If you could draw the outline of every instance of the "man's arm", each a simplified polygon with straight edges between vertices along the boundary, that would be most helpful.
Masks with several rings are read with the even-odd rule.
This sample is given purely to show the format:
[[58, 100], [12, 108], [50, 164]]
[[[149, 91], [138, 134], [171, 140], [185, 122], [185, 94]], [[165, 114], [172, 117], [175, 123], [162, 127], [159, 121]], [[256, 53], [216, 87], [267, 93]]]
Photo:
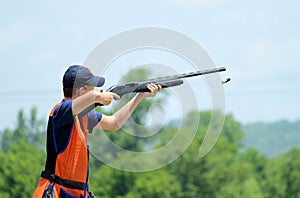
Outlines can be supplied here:
[[147, 88], [152, 92], [143, 92], [139, 93], [133, 98], [124, 106], [116, 112], [111, 116], [109, 116], [103, 115], [101, 120], [100, 121], [95, 127], [104, 130], [116, 130], [120, 129], [123, 125], [129, 118], [138, 105], [144, 98], [149, 97], [153, 97], [155, 96], [157, 92], [161, 91], [161, 87], [159, 84], [158, 86], [152, 83], [147, 85]]
[[92, 90], [74, 99], [72, 103], [72, 107], [73, 115], [77, 115], [84, 110], [90, 106], [95, 104], [96, 103], [100, 103], [104, 105], [109, 105], [112, 101], [113, 99], [117, 99], [119, 98], [117, 94], [110, 92], [104, 92], [97, 90]]

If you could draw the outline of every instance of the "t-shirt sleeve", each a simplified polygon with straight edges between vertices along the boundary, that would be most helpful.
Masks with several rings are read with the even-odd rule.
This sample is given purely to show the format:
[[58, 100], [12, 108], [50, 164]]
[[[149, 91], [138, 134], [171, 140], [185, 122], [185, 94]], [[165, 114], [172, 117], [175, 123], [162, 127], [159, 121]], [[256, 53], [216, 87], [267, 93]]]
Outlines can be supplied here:
[[72, 102], [71, 100], [69, 101], [65, 101], [60, 105], [56, 108], [53, 114], [53, 125], [55, 136], [55, 143], [58, 154], [59, 153], [64, 150], [68, 140], [74, 121], [72, 110]]
[[72, 100], [69, 100], [62, 103], [62, 104], [55, 109], [53, 116], [55, 122], [55, 128], [59, 128], [67, 125], [71, 125], [74, 123], [74, 119], [72, 111]]
[[88, 115], [88, 122], [89, 132], [92, 133], [94, 127], [98, 124], [102, 117], [102, 114], [98, 112], [96, 112], [93, 110], [89, 112]]

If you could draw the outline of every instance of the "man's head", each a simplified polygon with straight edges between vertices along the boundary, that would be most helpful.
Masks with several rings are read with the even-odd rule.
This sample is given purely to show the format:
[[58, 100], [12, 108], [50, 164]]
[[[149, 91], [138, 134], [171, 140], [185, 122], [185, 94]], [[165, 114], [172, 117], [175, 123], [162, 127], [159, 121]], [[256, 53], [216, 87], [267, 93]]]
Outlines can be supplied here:
[[79, 65], [71, 65], [66, 71], [63, 77], [63, 79], [62, 84], [63, 82], [64, 96], [67, 97], [72, 97], [73, 94], [74, 96], [74, 91], [75, 91], [81, 88], [90, 87], [100, 87], [104, 84], [105, 80], [103, 77], [93, 75], [90, 69], [86, 67]]

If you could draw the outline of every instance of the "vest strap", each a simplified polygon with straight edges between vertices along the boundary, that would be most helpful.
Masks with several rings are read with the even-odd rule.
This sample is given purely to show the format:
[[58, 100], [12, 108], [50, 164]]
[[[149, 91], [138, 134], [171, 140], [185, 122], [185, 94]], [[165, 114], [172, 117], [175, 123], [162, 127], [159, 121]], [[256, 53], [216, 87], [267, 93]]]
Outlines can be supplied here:
[[59, 177], [59, 176], [49, 173], [51, 172], [46, 170], [41, 172], [41, 177], [47, 179], [51, 182], [53, 182], [57, 184], [61, 185], [67, 188], [75, 189], [80, 190], [85, 190], [86, 183], [74, 181], [68, 180]]

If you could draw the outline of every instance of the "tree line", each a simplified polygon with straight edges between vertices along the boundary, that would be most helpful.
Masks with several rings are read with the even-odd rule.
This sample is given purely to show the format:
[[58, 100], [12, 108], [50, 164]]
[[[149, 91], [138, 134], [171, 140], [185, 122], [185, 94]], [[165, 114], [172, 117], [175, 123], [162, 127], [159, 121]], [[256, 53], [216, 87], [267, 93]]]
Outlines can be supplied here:
[[[292, 198], [300, 197], [300, 149], [294, 148], [283, 154], [272, 158], [268, 158], [252, 148], [244, 150], [242, 144], [243, 132], [239, 122], [234, 119], [232, 115], [226, 115], [221, 135], [213, 149], [204, 158], [199, 158], [198, 152], [210, 119], [210, 112], [192, 112], [185, 118], [183, 130], [189, 131], [190, 122], [195, 117], [200, 115], [198, 130], [192, 142], [184, 153], [173, 162], [157, 170], [136, 173], [114, 169], [101, 162], [95, 157], [91, 156], [90, 187], [97, 197], [164, 197], [214, 197], [218, 198], [227, 197], [264, 197], [281, 198], [285, 197]], [[37, 110], [33, 108], [29, 117], [25, 116], [22, 110], [18, 114], [16, 127], [12, 129], [5, 129], [1, 137], [0, 166], [0, 197], [31, 197], [34, 191], [39, 178], [40, 172], [44, 167], [45, 155], [45, 121], [37, 118]], [[121, 131], [113, 132], [104, 132], [121, 147], [132, 150], [139, 151], [146, 150], [144, 138], [129, 139], [127, 134]], [[168, 123], [156, 136], [152, 147], [159, 147], [167, 143], [177, 131], [173, 123]]]
[[[163, 104], [169, 92], [161, 92], [159, 97], [148, 100], [143, 100], [132, 116], [132, 122], [127, 122], [123, 128], [116, 132], [108, 131], [95, 131], [88, 140], [91, 148], [90, 163], [90, 188], [94, 193], [96, 197], [119, 198], [155, 198], [159, 197], [166, 198], [172, 197], [197, 198], [241, 198], [293, 198], [300, 197], [300, 148], [294, 148], [280, 155], [270, 158], [260, 153], [254, 148], [245, 148], [243, 142], [244, 132], [239, 122], [231, 114], [225, 115], [225, 120], [220, 137], [210, 152], [205, 157], [199, 158], [199, 148], [210, 124], [211, 112], [207, 111], [200, 112], [196, 111], [190, 113], [182, 120], [180, 128], [177, 122], [167, 122], [155, 135], [147, 125], [147, 113], [152, 104]], [[23, 110], [18, 111], [16, 128], [1, 130], [0, 147], [0, 198], [27, 198], [32, 196], [40, 176], [40, 172], [44, 169], [45, 153], [46, 120], [38, 118], [36, 108], [32, 108], [30, 115], [26, 116]], [[99, 156], [127, 161], [132, 158], [117, 151], [111, 152], [109, 145], [103, 141], [102, 135], [106, 135], [113, 143], [121, 148], [135, 152], [142, 152], [160, 148], [170, 143], [179, 132], [186, 134], [193, 134], [196, 125], [197, 130], [189, 146], [176, 160], [156, 170], [141, 172], [132, 172], [115, 169], [99, 160]], [[149, 72], [142, 69], [131, 73], [123, 81], [135, 81], [143, 79], [147, 79]], [[121, 101], [118, 101], [116, 109], [123, 105], [132, 96], [124, 96]], [[101, 108], [96, 110], [109, 114], [113, 111]], [[131, 164], [139, 164], [138, 160], [132, 159]], [[141, 132], [147, 137], [137, 137]], [[147, 163], [152, 163], [150, 159]]]

